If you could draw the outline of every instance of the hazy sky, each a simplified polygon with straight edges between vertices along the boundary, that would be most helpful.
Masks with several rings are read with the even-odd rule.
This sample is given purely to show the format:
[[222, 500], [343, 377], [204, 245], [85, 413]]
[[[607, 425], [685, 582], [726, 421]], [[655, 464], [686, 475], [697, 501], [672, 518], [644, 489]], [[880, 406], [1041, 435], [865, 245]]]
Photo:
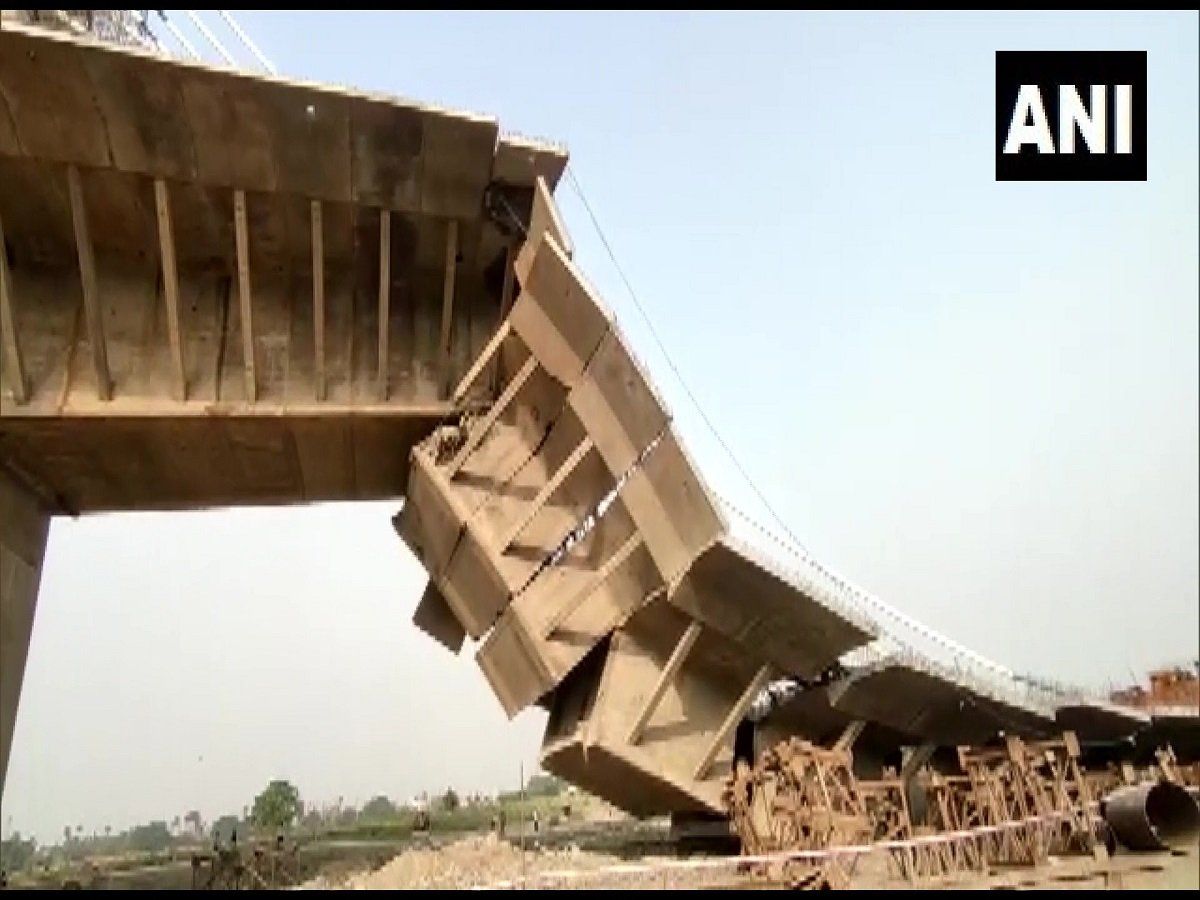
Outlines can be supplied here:
[[[1121, 15], [286, 15], [245, 13], [241, 22], [285, 75], [374, 89], [498, 115], [502, 128], [561, 140], [609, 239], [695, 394], [791, 528], [817, 556], [905, 611], [1013, 668], [1101, 687], [1162, 662], [1186, 662], [1198, 655], [1197, 14]], [[99, 517], [53, 524], [1, 822], [52, 840], [66, 823], [118, 828], [199, 808], [207, 817], [241, 809], [272, 776], [289, 777], [312, 802], [407, 796], [422, 789], [510, 787], [535, 762], [544, 716], [533, 711], [508, 724], [469, 653], [455, 660], [408, 622], [425, 577], [390, 529], [395, 504]], [[995, 49], [1147, 49], [1149, 56], [1149, 180], [1145, 183], [995, 183], [992, 83]], [[557, 192], [581, 261], [654, 373], [710, 483], [751, 509], [754, 497], [702, 425], [638, 317], [569, 185]]]

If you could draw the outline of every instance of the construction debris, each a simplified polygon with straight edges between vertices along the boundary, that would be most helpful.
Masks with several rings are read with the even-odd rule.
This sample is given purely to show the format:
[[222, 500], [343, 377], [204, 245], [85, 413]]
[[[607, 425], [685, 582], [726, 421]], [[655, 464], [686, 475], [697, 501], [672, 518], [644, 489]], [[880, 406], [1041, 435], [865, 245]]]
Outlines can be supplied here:
[[490, 834], [466, 838], [440, 847], [418, 847], [405, 851], [375, 871], [350, 876], [343, 884], [331, 884], [321, 881], [310, 883], [309, 887], [364, 889], [394, 889], [405, 888], [438, 889], [468, 888], [530, 878], [542, 872], [566, 869], [594, 869], [619, 864], [620, 860], [615, 857], [575, 849], [523, 851], [519, 846]]

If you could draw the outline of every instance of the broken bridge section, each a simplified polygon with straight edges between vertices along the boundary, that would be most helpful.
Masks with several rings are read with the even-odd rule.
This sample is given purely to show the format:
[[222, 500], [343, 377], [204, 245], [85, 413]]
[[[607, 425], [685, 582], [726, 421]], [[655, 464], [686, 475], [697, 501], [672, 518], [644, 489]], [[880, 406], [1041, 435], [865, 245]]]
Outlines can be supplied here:
[[511, 311], [453, 394], [457, 402], [480, 410], [442, 427], [413, 450], [407, 500], [395, 523], [401, 536], [426, 567], [432, 579], [413, 620], [454, 652], [470, 637], [480, 642], [476, 659], [505, 710], [511, 715], [536, 702], [551, 709], [542, 764], [635, 813], [721, 810], [721, 788], [732, 764], [734, 732], [763, 688], [782, 673], [815, 676], [877, 636], [873, 624], [814, 585], [801, 583], [728, 534], [728, 522], [671, 425], [669, 414], [610, 314], [571, 260], [569, 241], [544, 180], [535, 189], [528, 234], [514, 265], [521, 289]]
[[1053, 735], [1069, 717], [1086, 739], [1129, 733], [1146, 724], [1137, 718], [1084, 707], [1056, 709], [1064, 698], [1020, 680], [996, 665], [971, 665], [969, 650], [951, 654], [950, 662], [913, 648], [898, 626], [881, 635], [860, 592], [806, 557], [786, 569], [736, 534], [729, 509], [711, 493], [670, 422], [672, 418], [606, 307], [572, 261], [571, 243], [546, 181], [538, 179], [514, 266], [517, 298], [452, 394], [455, 414], [412, 450], [406, 503], [395, 521], [398, 532], [430, 574], [413, 622], [456, 654], [471, 637], [479, 667], [509, 716], [535, 703], [550, 711], [541, 759], [547, 769], [635, 814], [725, 812], [723, 791], [735, 762], [735, 733], [749, 721], [759, 749], [792, 736], [845, 749], [858, 742], [857, 764], [875, 778], [889, 766], [908, 778], [940, 747], [989, 744], [1015, 735], [1035, 739]]

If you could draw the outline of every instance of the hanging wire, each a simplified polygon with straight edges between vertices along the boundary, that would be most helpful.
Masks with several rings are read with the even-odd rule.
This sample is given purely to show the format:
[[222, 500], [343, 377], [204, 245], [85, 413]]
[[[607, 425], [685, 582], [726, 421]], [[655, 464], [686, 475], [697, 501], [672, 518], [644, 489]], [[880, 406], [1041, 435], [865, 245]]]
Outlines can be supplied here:
[[200, 18], [194, 10], [184, 10], [195, 27], [210, 45], [214, 47], [223, 59], [231, 66], [237, 67], [237, 62]]
[[269, 74], [278, 75], [276, 68], [234, 18], [231, 12], [227, 10], [216, 10], [230, 29]]
[[167, 29], [179, 44], [188, 56], [195, 59], [199, 59], [200, 55], [194, 47], [171, 20], [168, 16], [165, 10], [158, 10], [158, 15]]
[[572, 187], [585, 209], [611, 261], [669, 367], [707, 426], [759, 500], [791, 541], [807, 555], [807, 550], [802, 542], [793, 534], [756, 484], [729, 445], [721, 435], [680, 372], [627, 276], [617, 260], [613, 249], [600, 226], [594, 211], [584, 194], [572, 166], [568, 164], [566, 171]]

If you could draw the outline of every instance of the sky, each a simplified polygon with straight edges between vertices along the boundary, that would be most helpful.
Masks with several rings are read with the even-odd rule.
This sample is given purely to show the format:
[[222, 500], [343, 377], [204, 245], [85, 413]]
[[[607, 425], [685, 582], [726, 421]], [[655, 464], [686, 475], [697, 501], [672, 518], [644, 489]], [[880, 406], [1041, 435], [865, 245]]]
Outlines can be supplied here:
[[[772, 519], [695, 409], [675, 369], [778, 516], [814, 556], [908, 614], [1011, 668], [1098, 689], [1132, 680], [1153, 666], [1198, 658], [1198, 277], [1197, 14], [652, 15], [303, 13], [241, 13], [238, 19], [284, 76], [364, 88], [498, 116], [502, 129], [564, 142], [580, 185], [675, 367], [661, 351], [566, 179], [556, 193], [581, 263], [651, 370], [709, 484], [757, 518]], [[66, 824], [118, 828], [199, 808], [207, 819], [243, 808], [271, 777], [291, 778], [307, 801], [360, 803], [379, 792], [400, 799], [419, 791], [511, 789], [535, 764], [545, 715], [533, 710], [507, 721], [468, 651], [455, 659], [409, 624], [425, 575], [391, 531], [392, 503], [93, 517], [53, 522], [0, 824], [53, 841]], [[999, 183], [994, 180], [994, 52], [999, 49], [1128, 49], [1148, 51], [1149, 179], [1143, 183]]]

